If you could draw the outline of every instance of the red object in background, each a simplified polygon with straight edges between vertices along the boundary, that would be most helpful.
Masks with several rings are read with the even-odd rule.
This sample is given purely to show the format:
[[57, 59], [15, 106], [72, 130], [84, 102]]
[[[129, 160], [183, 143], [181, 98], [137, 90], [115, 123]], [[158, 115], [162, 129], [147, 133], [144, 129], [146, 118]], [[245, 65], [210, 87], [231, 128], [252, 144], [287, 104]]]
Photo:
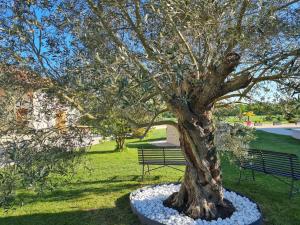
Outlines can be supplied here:
[[247, 121], [246, 124], [248, 126], [253, 126], [253, 123], [251, 121]]

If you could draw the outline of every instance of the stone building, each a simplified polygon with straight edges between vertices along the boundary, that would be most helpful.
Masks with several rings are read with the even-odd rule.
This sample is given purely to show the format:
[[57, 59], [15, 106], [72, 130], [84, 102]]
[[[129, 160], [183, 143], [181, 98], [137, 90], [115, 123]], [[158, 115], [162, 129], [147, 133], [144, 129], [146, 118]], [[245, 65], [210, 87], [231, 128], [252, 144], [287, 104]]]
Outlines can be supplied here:
[[11, 118], [6, 121], [11, 121], [14, 117], [16, 122], [24, 124], [29, 127], [37, 130], [55, 127], [61, 129], [65, 129], [69, 126], [76, 126], [80, 115], [78, 110], [65, 103], [63, 105], [56, 96], [54, 97], [46, 93], [44, 90], [51, 87], [52, 83], [50, 79], [42, 77], [27, 69], [22, 68], [10, 65], [0, 65], [0, 78], [5, 80], [4, 85], [0, 85], [0, 107], [2, 107], [6, 104], [10, 104], [10, 109], [5, 113]]

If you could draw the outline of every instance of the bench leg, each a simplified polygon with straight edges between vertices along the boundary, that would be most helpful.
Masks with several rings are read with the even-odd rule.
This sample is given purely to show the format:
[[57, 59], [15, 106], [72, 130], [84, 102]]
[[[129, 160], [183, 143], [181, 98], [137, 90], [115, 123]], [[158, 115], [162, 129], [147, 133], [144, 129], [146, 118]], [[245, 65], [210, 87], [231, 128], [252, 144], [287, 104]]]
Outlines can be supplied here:
[[179, 177], [180, 178], [176, 181], [179, 182], [180, 182], [183, 176]]
[[238, 180], [237, 184], [240, 184], [242, 176], [242, 168], [240, 168], [239, 180]]
[[255, 181], [255, 177], [254, 170], [252, 170], [252, 177], [253, 181]]
[[144, 179], [144, 167], [145, 165], [143, 163], [142, 170], [142, 182]]
[[294, 187], [294, 180], [292, 177], [290, 188], [289, 198], [291, 199], [293, 195]]

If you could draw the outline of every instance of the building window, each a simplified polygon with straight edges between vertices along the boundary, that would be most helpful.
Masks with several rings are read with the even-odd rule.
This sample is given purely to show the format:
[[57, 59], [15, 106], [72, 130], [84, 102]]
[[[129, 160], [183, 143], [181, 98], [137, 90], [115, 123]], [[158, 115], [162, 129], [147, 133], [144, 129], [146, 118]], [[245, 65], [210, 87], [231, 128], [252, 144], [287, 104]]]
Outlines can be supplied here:
[[24, 108], [18, 108], [16, 112], [16, 118], [17, 122], [27, 122], [28, 118], [28, 109]]
[[65, 111], [58, 111], [56, 114], [56, 128], [60, 129], [61, 130], [65, 130], [66, 128], [67, 119], [67, 115]]

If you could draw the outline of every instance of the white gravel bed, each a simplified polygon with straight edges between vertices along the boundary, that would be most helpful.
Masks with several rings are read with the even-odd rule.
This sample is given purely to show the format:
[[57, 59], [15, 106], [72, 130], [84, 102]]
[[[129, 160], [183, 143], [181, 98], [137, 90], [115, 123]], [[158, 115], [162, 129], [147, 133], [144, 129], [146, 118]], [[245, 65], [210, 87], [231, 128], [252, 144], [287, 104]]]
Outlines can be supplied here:
[[170, 225], [248, 225], [258, 220], [261, 216], [256, 204], [245, 197], [239, 195], [234, 192], [224, 190], [224, 195], [227, 200], [231, 201], [234, 206], [236, 210], [231, 217], [223, 220], [220, 218], [216, 220], [211, 221], [207, 221], [199, 219], [195, 220], [181, 213], [176, 210], [163, 206], [163, 201], [170, 195], [174, 192], [178, 192], [181, 184], [166, 184], [162, 185], [158, 185], [153, 187], [149, 186], [139, 189], [131, 193], [131, 202], [136, 210], [141, 214], [148, 218], [159, 222], [163, 224]]

